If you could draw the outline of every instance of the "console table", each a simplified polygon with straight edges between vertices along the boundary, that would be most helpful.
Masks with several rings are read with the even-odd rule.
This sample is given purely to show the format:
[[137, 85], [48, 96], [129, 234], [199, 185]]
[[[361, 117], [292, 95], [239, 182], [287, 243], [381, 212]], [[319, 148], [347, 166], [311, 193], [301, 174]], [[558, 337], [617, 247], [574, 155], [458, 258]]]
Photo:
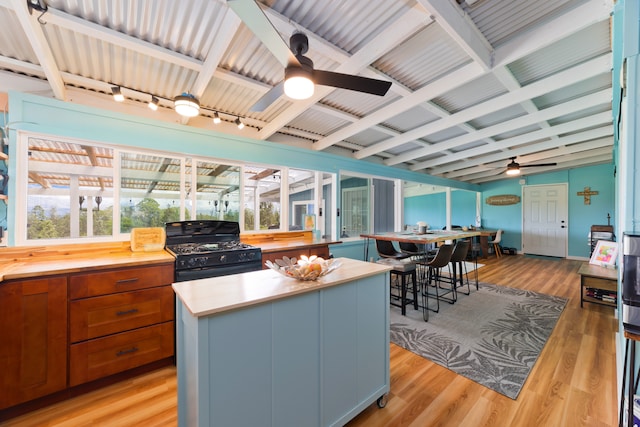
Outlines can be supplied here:
[[[580, 302], [582, 308], [584, 302], [588, 302], [615, 307], [617, 306], [617, 269], [603, 267], [587, 263], [583, 263], [578, 271], [581, 278], [580, 282], [581, 290], [580, 288], [581, 295]], [[596, 295], [587, 295], [587, 287], [596, 291]], [[603, 300], [602, 295], [608, 295]], [[613, 300], [610, 299], [613, 295]]]

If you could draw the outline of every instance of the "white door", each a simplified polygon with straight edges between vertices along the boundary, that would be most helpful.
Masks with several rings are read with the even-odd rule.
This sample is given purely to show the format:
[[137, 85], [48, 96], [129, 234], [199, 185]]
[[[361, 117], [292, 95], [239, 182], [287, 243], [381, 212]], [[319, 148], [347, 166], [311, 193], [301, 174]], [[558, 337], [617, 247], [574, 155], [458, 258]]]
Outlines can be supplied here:
[[567, 188], [566, 184], [557, 184], [553, 185], [525, 186], [523, 197], [523, 253], [557, 257], [566, 257], [567, 251], [567, 221], [568, 215]]

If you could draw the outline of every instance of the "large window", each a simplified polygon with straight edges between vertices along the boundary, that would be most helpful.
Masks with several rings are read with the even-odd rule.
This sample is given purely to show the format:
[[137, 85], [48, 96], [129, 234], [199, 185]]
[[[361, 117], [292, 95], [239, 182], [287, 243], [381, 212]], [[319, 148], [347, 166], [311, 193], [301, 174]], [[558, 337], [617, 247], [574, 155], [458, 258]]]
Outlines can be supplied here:
[[170, 157], [122, 152], [120, 158], [120, 233], [129, 233], [133, 227], [162, 227], [167, 222], [180, 220], [180, 205], [181, 159]]
[[[28, 178], [26, 204], [26, 240], [63, 239], [108, 236], [113, 236], [113, 150], [69, 142], [52, 141], [38, 138], [29, 138], [27, 154]], [[74, 160], [66, 162], [61, 159]]]
[[262, 166], [248, 165], [244, 169], [244, 229], [248, 231], [254, 231], [272, 229], [280, 229], [281, 211], [282, 173], [281, 169], [267, 168]]
[[[162, 227], [167, 222], [183, 220], [226, 220], [240, 222], [242, 232], [312, 230], [319, 236], [336, 237], [336, 174], [270, 165], [238, 164], [218, 159], [106, 145], [64, 138], [44, 137], [28, 133], [21, 133], [18, 148], [18, 171], [25, 172], [16, 179], [18, 194], [26, 190], [27, 197], [16, 200], [16, 223], [15, 244], [45, 244], [47, 240], [69, 242], [126, 240], [134, 227]], [[370, 221], [364, 211], [360, 223]]]

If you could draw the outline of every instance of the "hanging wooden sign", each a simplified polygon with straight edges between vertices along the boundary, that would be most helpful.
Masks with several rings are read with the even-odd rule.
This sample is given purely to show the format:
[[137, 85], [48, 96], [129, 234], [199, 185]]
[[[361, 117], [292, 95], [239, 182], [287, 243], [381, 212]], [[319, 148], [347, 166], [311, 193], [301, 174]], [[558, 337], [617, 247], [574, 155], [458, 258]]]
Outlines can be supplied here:
[[491, 196], [485, 199], [485, 203], [489, 205], [494, 205], [499, 206], [516, 204], [520, 202], [521, 199], [520, 196], [515, 195], [511, 195], [505, 194], [507, 195], [501, 195]]

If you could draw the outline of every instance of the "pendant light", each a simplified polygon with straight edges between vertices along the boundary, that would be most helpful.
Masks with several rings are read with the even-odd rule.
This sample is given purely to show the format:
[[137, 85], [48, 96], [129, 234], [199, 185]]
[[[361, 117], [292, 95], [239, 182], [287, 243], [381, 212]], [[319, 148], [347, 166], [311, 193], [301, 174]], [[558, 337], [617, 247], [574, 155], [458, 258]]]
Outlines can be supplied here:
[[177, 113], [182, 116], [187, 117], [194, 117], [199, 114], [200, 104], [197, 98], [191, 94], [187, 93], [183, 93], [182, 95], [178, 96], [174, 99], [174, 108]]

